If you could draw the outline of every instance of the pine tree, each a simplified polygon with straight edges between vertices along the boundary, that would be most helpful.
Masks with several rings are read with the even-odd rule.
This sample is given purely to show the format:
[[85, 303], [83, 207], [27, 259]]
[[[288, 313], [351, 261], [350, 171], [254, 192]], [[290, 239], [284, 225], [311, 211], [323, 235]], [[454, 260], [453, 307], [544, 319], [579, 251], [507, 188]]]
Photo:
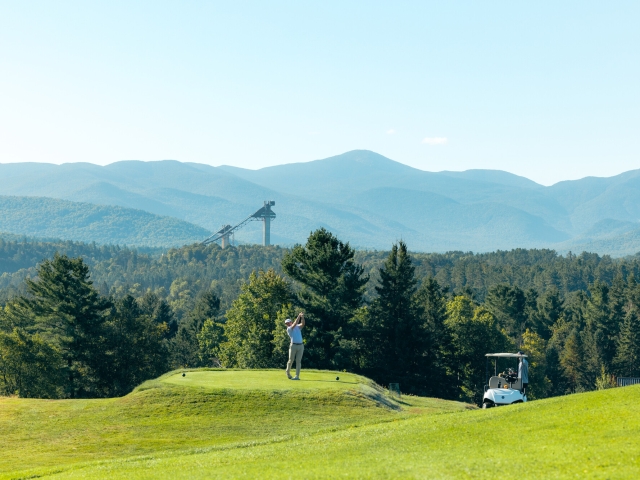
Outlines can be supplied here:
[[18, 395], [23, 398], [59, 398], [61, 393], [62, 358], [57, 348], [47, 342], [39, 334], [31, 335], [21, 328], [16, 328], [10, 333], [0, 332], [0, 395]]
[[589, 380], [585, 380], [584, 352], [581, 335], [575, 328], [568, 336], [563, 349], [560, 355], [560, 363], [564, 372], [564, 376], [571, 392], [577, 391], [588, 390], [592, 384]]
[[101, 384], [100, 396], [119, 396], [128, 393], [136, 386], [144, 381], [155, 377], [165, 372], [168, 365], [168, 353], [163, 339], [167, 326], [163, 323], [158, 323], [148, 316], [144, 314], [136, 301], [130, 294], [116, 301], [104, 326], [104, 339], [103, 348], [104, 360], [99, 368]]
[[137, 302], [143, 314], [148, 316], [157, 324], [166, 326], [164, 337], [169, 340], [174, 337], [177, 331], [178, 327], [177, 323], [174, 317], [173, 312], [167, 301], [162, 298], [154, 292], [148, 291], [143, 297], [138, 299]]
[[110, 306], [109, 302], [100, 296], [90, 280], [89, 269], [80, 257], [72, 259], [64, 255], [55, 254], [53, 260], [44, 260], [38, 268], [36, 280], [26, 279], [29, 296], [23, 298], [19, 301], [23, 307], [32, 311], [41, 329], [60, 349], [67, 366], [66, 394], [72, 398], [79, 396], [92, 395], [91, 389], [96, 380], [94, 375], [103, 360], [99, 346], [105, 315]]
[[617, 353], [614, 362], [614, 371], [621, 376], [629, 376], [636, 377], [640, 376], [640, 320], [637, 308], [632, 308], [625, 316], [620, 332], [617, 348]]
[[589, 289], [590, 295], [587, 301], [584, 313], [585, 326], [581, 334], [584, 354], [585, 380], [590, 384], [594, 383], [604, 366], [606, 373], [611, 371], [615, 351], [618, 328], [612, 318], [610, 288], [602, 282], [595, 282]]
[[429, 380], [426, 386], [426, 395], [442, 398], [452, 398], [456, 395], [452, 382], [448, 381], [447, 372], [450, 367], [447, 360], [451, 358], [452, 343], [450, 332], [445, 326], [446, 316], [446, 290], [432, 277], [428, 277], [423, 283], [416, 294], [416, 298], [422, 323], [426, 330], [427, 338], [425, 356], [426, 369], [425, 375]]
[[304, 311], [307, 319], [305, 357], [307, 364], [318, 368], [346, 368], [342, 355], [337, 357], [339, 342], [348, 341], [359, 334], [353, 330], [357, 324], [351, 321], [363, 303], [364, 288], [368, 280], [361, 265], [357, 264], [354, 260], [355, 251], [347, 243], [343, 243], [322, 227], [310, 235], [305, 246], [297, 245], [283, 257], [282, 266], [285, 273], [301, 285], [298, 295], [298, 303]]
[[509, 336], [515, 343], [520, 344], [522, 335], [526, 329], [527, 323], [527, 299], [524, 291], [515, 286], [501, 285], [497, 285], [489, 290], [485, 303], [487, 307], [493, 314], [501, 327], [506, 331]]
[[170, 340], [171, 364], [174, 368], [185, 367], [195, 367], [204, 366], [202, 355], [200, 353], [200, 344], [198, 337], [206, 321], [210, 319], [215, 319], [219, 312], [220, 304], [220, 300], [213, 290], [207, 290], [200, 294], [196, 300], [194, 307], [184, 316], [178, 326], [176, 335]]
[[549, 340], [553, 332], [553, 327], [559, 319], [563, 313], [564, 303], [557, 288], [556, 287], [552, 287], [538, 298], [537, 305], [538, 314], [537, 317], [539, 321], [537, 330], [541, 337], [546, 340]]
[[379, 284], [375, 289], [378, 295], [371, 306], [371, 320], [370, 327], [372, 352], [376, 356], [368, 362], [372, 367], [369, 373], [382, 383], [397, 382], [403, 384], [403, 391], [424, 392], [426, 388], [426, 364], [428, 348], [428, 333], [425, 323], [420, 320], [418, 303], [416, 304], [414, 296], [416, 289], [415, 269], [407, 252], [406, 244], [402, 241], [392, 247], [391, 251], [379, 273], [380, 277]]

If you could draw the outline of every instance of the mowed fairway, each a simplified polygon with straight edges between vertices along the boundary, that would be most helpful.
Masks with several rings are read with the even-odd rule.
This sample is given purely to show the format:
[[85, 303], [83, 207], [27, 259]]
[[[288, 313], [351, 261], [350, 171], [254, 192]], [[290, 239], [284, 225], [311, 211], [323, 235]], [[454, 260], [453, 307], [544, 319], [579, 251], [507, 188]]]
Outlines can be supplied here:
[[[136, 392], [122, 399], [93, 401], [115, 403], [146, 395], [178, 391], [192, 402], [197, 398], [205, 402], [198, 405], [209, 415], [193, 415], [179, 423], [186, 431], [179, 435], [178, 447], [166, 440], [180, 430], [167, 419], [149, 426], [149, 431], [135, 442], [146, 451], [128, 452], [109, 445], [110, 453], [87, 463], [73, 463], [71, 456], [58, 458], [57, 467], [37, 469], [31, 473], [48, 478], [338, 478], [493, 478], [505, 476], [520, 478], [640, 478], [640, 386], [573, 395], [489, 410], [469, 410], [463, 404], [406, 396], [397, 404], [364, 378], [353, 376], [352, 388], [347, 387], [350, 376], [345, 376], [345, 386], [324, 381], [326, 375], [335, 380], [335, 372], [317, 372], [317, 377], [308, 374], [309, 389], [303, 389], [297, 384], [286, 390], [270, 390], [261, 375], [282, 375], [282, 372], [248, 371], [245, 375], [255, 383], [253, 388], [230, 389], [229, 384], [238, 381], [223, 372], [188, 372], [186, 377], [169, 375], [146, 385], [151, 389]], [[209, 406], [219, 401], [217, 395], [230, 394], [246, 407], [219, 412]], [[219, 423], [220, 435], [227, 429], [245, 437], [245, 442], [218, 439], [214, 434], [217, 430], [208, 421]], [[28, 464], [28, 451], [13, 454]], [[197, 432], [202, 429], [210, 431], [209, 443]], [[188, 435], [192, 435], [199, 448], [189, 448]], [[153, 435], [166, 438], [164, 446], [153, 440]], [[40, 429], [49, 428], [46, 417], [41, 418]], [[5, 422], [5, 403], [1, 403], [4, 434]], [[198, 395], [214, 395], [205, 401]], [[66, 435], [82, 435], [81, 429]], [[435, 412], [451, 412], [445, 415], [428, 414]], [[1, 453], [6, 454], [11, 450], [3, 446]], [[124, 420], [111, 419], [114, 425]], [[312, 386], [327, 383], [326, 387]]]
[[394, 420], [411, 416], [463, 410], [469, 406], [462, 403], [408, 396], [398, 403], [366, 378], [348, 374], [331, 372], [305, 371], [301, 381], [289, 381], [282, 370], [200, 370], [171, 373], [147, 383], [123, 398], [87, 400], [37, 400], [0, 397], [0, 478], [20, 478], [58, 472], [69, 475], [68, 468], [89, 462], [133, 457], [178, 454], [204, 449], [234, 449], [248, 445], [284, 441], [324, 432]]
[[293, 381], [288, 379], [283, 371], [269, 370], [247, 370], [243, 371], [231, 370], [201, 370], [189, 372], [184, 376], [179, 372], [163, 377], [161, 381], [168, 384], [193, 387], [244, 390], [281, 390], [285, 391], [318, 390], [351, 390], [366, 381], [362, 377], [347, 373], [306, 370], [299, 381]]

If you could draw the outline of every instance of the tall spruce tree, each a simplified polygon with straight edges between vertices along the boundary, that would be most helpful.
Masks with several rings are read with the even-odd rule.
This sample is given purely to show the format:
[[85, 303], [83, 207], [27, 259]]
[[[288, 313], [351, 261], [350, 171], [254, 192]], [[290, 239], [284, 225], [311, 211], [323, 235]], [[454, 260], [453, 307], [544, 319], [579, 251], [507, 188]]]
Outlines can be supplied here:
[[564, 377], [569, 391], [567, 393], [583, 391], [592, 389], [595, 381], [592, 374], [589, 373], [588, 367], [585, 363], [585, 353], [583, 343], [583, 337], [577, 329], [573, 329], [567, 338], [560, 356], [560, 363], [563, 369]]
[[162, 298], [154, 292], [148, 291], [145, 295], [137, 300], [141, 312], [149, 317], [157, 324], [166, 326], [164, 336], [167, 340], [173, 338], [177, 332], [178, 326], [170, 306], [165, 299]]
[[564, 302], [557, 288], [556, 287], [552, 287], [537, 299], [537, 307], [538, 313], [537, 317], [539, 322], [537, 326], [538, 334], [544, 339], [548, 341], [553, 333], [553, 327], [560, 318], [563, 312]]
[[304, 309], [307, 322], [305, 337], [305, 363], [316, 368], [346, 368], [347, 364], [344, 355], [339, 355], [341, 342], [348, 341], [358, 334], [353, 331], [357, 324], [350, 321], [363, 303], [364, 288], [369, 279], [361, 266], [354, 261], [355, 252], [347, 243], [343, 243], [322, 227], [311, 234], [305, 246], [297, 245], [283, 257], [282, 266], [285, 273], [300, 284], [301, 288], [298, 293], [298, 304]]
[[450, 332], [445, 325], [446, 317], [447, 289], [442, 287], [434, 277], [428, 277], [423, 283], [416, 294], [416, 298], [422, 323], [426, 330], [425, 355], [425, 374], [429, 380], [426, 385], [426, 395], [442, 398], [454, 398], [456, 394], [453, 382], [448, 381], [448, 376], [447, 372], [450, 368], [449, 361], [452, 357], [452, 341]]
[[494, 287], [489, 290], [485, 303], [488, 308], [495, 317], [499, 324], [507, 333], [512, 340], [517, 344], [521, 344], [522, 335], [526, 329], [527, 325], [527, 297], [525, 292], [516, 286], [512, 286], [501, 284]]
[[596, 282], [589, 288], [589, 295], [584, 313], [585, 327], [581, 333], [584, 356], [585, 375], [584, 379], [587, 384], [595, 384], [596, 378], [600, 375], [603, 368], [607, 373], [611, 372], [613, 359], [615, 355], [617, 335], [619, 331], [619, 326], [612, 313], [610, 287], [602, 282]]
[[130, 294], [116, 301], [104, 326], [104, 339], [103, 348], [104, 362], [99, 366], [100, 378], [100, 396], [117, 396], [127, 394], [136, 386], [144, 381], [162, 374], [167, 370], [168, 362], [168, 354], [164, 337], [167, 327], [165, 323], [157, 323], [150, 316], [145, 315], [134, 298]]
[[209, 319], [215, 319], [219, 312], [220, 304], [220, 300], [217, 295], [213, 290], [206, 290], [197, 297], [194, 307], [189, 312], [185, 314], [178, 326], [176, 334], [170, 341], [169, 346], [171, 354], [171, 364], [173, 368], [186, 367], [197, 367], [206, 365], [200, 353], [200, 344], [198, 338], [205, 322]]
[[621, 376], [629, 376], [636, 377], [640, 376], [640, 320], [637, 308], [632, 308], [626, 315], [620, 330], [619, 340], [617, 346], [617, 353], [614, 359], [614, 372]]
[[368, 362], [372, 367], [369, 374], [382, 383], [397, 382], [401, 383], [403, 391], [414, 393], [425, 393], [427, 384], [429, 339], [427, 327], [420, 317], [418, 305], [414, 296], [416, 289], [415, 269], [408, 254], [406, 244], [402, 241], [392, 247], [391, 251], [379, 273], [380, 277], [379, 285], [375, 287], [378, 296], [371, 305], [371, 353], [376, 356]]
[[110, 303], [100, 296], [90, 280], [89, 268], [80, 257], [76, 258], [55, 254], [54, 259], [43, 261], [37, 269], [36, 280], [26, 279], [28, 295], [20, 300], [21, 305], [32, 312], [45, 336], [51, 339], [59, 348], [67, 366], [66, 379], [66, 395], [70, 397], [95, 395], [93, 390], [96, 380], [95, 376], [103, 359], [100, 347], [102, 328]]

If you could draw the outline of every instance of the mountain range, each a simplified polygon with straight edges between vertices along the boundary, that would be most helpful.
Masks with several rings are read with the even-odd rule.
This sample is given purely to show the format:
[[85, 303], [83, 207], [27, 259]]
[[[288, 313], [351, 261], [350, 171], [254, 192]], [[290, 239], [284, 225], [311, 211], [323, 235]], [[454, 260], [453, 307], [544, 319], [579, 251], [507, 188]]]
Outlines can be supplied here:
[[[83, 163], [56, 165], [40, 163], [0, 164], [0, 195], [19, 197], [47, 197], [86, 204], [121, 207], [188, 222], [183, 225], [190, 233], [174, 240], [154, 238], [153, 227], [133, 243], [151, 245], [178, 243], [202, 231], [214, 231], [224, 224], [236, 224], [261, 207], [263, 200], [274, 200], [277, 217], [272, 226], [272, 242], [287, 245], [303, 242], [311, 231], [322, 225], [356, 247], [387, 250], [394, 241], [402, 239], [415, 251], [489, 251], [522, 247], [550, 247], [562, 251], [594, 251], [618, 256], [640, 252], [640, 169], [607, 178], [587, 178], [544, 186], [525, 178], [502, 171], [482, 170], [427, 172], [404, 165], [370, 151], [357, 150], [326, 159], [251, 170], [228, 166], [213, 167], [208, 165], [167, 160], [154, 162], [122, 161], [105, 166]], [[236, 241], [260, 242], [261, 225], [256, 221], [239, 231]], [[22, 231], [16, 222], [8, 224], [0, 216], [0, 231], [34, 235], [33, 231]], [[42, 230], [43, 237], [55, 235]]]

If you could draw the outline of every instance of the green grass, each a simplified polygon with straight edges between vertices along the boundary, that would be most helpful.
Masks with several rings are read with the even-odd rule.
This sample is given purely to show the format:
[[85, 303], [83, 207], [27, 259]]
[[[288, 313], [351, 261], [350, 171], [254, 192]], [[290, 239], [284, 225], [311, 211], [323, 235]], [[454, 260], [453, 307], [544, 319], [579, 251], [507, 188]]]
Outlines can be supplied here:
[[187, 371], [183, 378], [182, 372], [177, 372], [164, 376], [160, 381], [167, 384], [192, 387], [209, 388], [219, 388], [239, 390], [278, 390], [289, 391], [312, 390], [349, 390], [360, 384], [368, 384], [367, 380], [357, 375], [345, 373], [308, 370], [304, 371], [299, 381], [292, 381], [287, 378], [283, 370], [200, 370], [198, 371]]
[[[111, 411], [111, 429], [135, 424], [130, 434], [141, 435], [137, 441], [129, 440], [129, 451], [122, 444], [115, 445], [102, 438], [92, 437], [94, 451], [101, 450], [102, 456], [86, 453], [82, 458], [68, 448], [81, 448], [84, 423], [76, 419], [76, 428], [65, 433], [68, 442], [58, 458], [47, 466], [31, 471], [47, 478], [289, 478], [293, 477], [408, 478], [640, 478], [640, 386], [566, 396], [495, 409], [470, 411], [463, 404], [404, 396], [401, 403], [395, 402], [364, 378], [339, 374], [346, 382], [322, 381], [336, 373], [305, 372], [308, 384], [278, 380], [282, 372], [259, 371], [235, 372], [197, 372], [182, 376], [169, 375], [149, 383], [127, 397], [112, 400], [48, 402], [65, 406], [67, 413], [86, 411], [87, 406], [72, 408], [73, 404], [100, 404], [88, 418], [97, 418], [105, 429], [108, 417], [96, 417], [97, 408]], [[12, 427], [21, 429], [23, 438], [30, 429], [22, 425], [15, 405], [34, 402], [13, 399], [0, 402], [3, 441]], [[21, 449], [13, 437], [0, 448], [3, 465], [14, 465], [4, 457], [10, 454], [24, 466], [35, 461], [28, 450], [42, 442], [25, 440]], [[54, 425], [43, 410], [33, 414], [32, 423], [50, 432]], [[176, 415], [172, 401], [182, 397], [184, 409], [188, 404], [191, 414]], [[251, 389], [229, 387], [243, 375], [253, 384]], [[6, 404], [14, 405], [8, 421]], [[156, 419], [154, 408], [165, 416]], [[144, 427], [145, 411], [148, 419], [147, 431]], [[447, 415], [427, 414], [448, 411]], [[269, 389], [271, 378], [276, 389]]]
[[65, 471], [74, 465], [97, 461], [148, 455], [179, 453], [196, 449], [229, 448], [244, 445], [283, 441], [312, 434], [382, 422], [414, 415], [462, 410], [466, 404], [416, 397], [403, 397], [401, 403], [388, 397], [384, 391], [365, 378], [349, 374], [305, 370], [301, 381], [289, 381], [281, 370], [236, 371], [232, 370], [202, 370], [194, 371], [171, 373], [142, 385], [131, 394], [121, 398], [93, 400], [35, 400], [0, 397], [0, 478], [16, 478], [59, 470]]

